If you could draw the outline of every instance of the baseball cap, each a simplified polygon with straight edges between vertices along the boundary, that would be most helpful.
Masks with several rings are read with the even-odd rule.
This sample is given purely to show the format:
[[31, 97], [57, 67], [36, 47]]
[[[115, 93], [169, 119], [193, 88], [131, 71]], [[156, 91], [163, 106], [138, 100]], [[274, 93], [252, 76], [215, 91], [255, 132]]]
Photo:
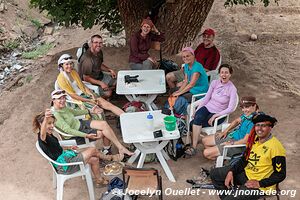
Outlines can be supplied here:
[[194, 50], [190, 47], [186, 47], [182, 49], [182, 52], [187, 51], [193, 54], [194, 56]]
[[51, 96], [52, 100], [57, 99], [58, 99], [63, 96], [67, 96], [66, 92], [63, 90], [53, 90], [55, 91], [51, 92]]
[[202, 34], [202, 35], [206, 34], [204, 35], [211, 35], [215, 36], [215, 31], [212, 29], [209, 28], [205, 30], [204, 31]]
[[71, 61], [72, 57], [71, 55], [67, 54], [63, 54], [63, 56], [62, 54], [58, 60], [58, 65], [62, 64], [66, 62]]

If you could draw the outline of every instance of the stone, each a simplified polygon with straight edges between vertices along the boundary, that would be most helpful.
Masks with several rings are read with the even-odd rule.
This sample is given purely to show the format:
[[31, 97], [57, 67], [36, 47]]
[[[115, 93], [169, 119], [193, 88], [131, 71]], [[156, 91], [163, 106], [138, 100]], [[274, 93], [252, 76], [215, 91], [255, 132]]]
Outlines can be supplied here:
[[20, 57], [22, 54], [23, 53], [17, 52], [13, 52], [12, 55], [14, 57]]
[[45, 34], [43, 35], [52, 35], [54, 31], [54, 27], [50, 26], [46, 26], [43, 33]]
[[0, 12], [4, 12], [5, 8], [5, 4], [4, 3], [0, 3]]
[[258, 38], [256, 34], [251, 34], [250, 38], [252, 41], [256, 41]]
[[12, 69], [20, 70], [24, 67], [18, 64], [16, 64], [12, 66]]
[[56, 39], [52, 36], [50, 34], [48, 37], [47, 35], [44, 39], [45, 41], [44, 42], [48, 44], [54, 43]]
[[21, 29], [22, 33], [27, 36], [33, 39], [37, 38], [38, 37], [38, 33], [36, 29], [37, 28], [32, 25], [27, 25], [29, 26], [26, 26], [22, 28]]

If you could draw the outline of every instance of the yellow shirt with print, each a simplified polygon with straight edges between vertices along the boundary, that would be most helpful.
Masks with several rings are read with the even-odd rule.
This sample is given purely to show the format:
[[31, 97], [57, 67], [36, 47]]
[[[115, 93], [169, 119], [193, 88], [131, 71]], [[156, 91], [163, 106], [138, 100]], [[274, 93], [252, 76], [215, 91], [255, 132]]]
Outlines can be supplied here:
[[[274, 171], [274, 169], [272, 163], [272, 158], [276, 157], [277, 156], [286, 156], [286, 152], [284, 148], [278, 139], [274, 137], [272, 137], [272, 138], [262, 144], [258, 142], [258, 141], [253, 144], [251, 152], [249, 157], [247, 166], [245, 168], [246, 176], [247, 176], [249, 180], [257, 180], [259, 181], [265, 178], [269, 178]], [[263, 188], [259, 188], [259, 189], [264, 191], [269, 190], [275, 190], [277, 185], [273, 185], [268, 187]], [[280, 171], [281, 170], [281, 166], [276, 166], [276, 170]]]

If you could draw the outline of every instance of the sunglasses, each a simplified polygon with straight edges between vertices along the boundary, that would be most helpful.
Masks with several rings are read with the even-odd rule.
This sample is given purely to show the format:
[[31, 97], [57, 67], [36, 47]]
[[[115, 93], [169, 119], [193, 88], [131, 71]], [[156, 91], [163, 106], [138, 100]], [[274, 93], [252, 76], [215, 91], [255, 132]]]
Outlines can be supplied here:
[[59, 91], [55, 93], [52, 95], [56, 95], [65, 94], [65, 91]]
[[68, 57], [67, 57], [62, 60], [67, 60], [72, 59], [72, 56]]

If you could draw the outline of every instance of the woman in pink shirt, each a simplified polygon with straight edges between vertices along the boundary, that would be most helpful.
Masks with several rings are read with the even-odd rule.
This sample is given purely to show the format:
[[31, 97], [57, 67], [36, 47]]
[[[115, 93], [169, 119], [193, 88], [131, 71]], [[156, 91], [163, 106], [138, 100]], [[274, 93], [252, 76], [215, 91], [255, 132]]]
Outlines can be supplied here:
[[[196, 110], [193, 121], [191, 122], [192, 128], [192, 146], [185, 151], [186, 155], [195, 155], [198, 142], [199, 136], [203, 127], [207, 127], [212, 126], [215, 119], [220, 116], [226, 114], [233, 112], [237, 101], [237, 90], [233, 83], [230, 80], [231, 74], [232, 76], [233, 71], [232, 67], [227, 64], [222, 64], [219, 69], [219, 73], [220, 79], [212, 81], [209, 88], [207, 93], [204, 98], [200, 101], [198, 101], [197, 109]], [[225, 120], [222, 119], [217, 122], [221, 123]]]

